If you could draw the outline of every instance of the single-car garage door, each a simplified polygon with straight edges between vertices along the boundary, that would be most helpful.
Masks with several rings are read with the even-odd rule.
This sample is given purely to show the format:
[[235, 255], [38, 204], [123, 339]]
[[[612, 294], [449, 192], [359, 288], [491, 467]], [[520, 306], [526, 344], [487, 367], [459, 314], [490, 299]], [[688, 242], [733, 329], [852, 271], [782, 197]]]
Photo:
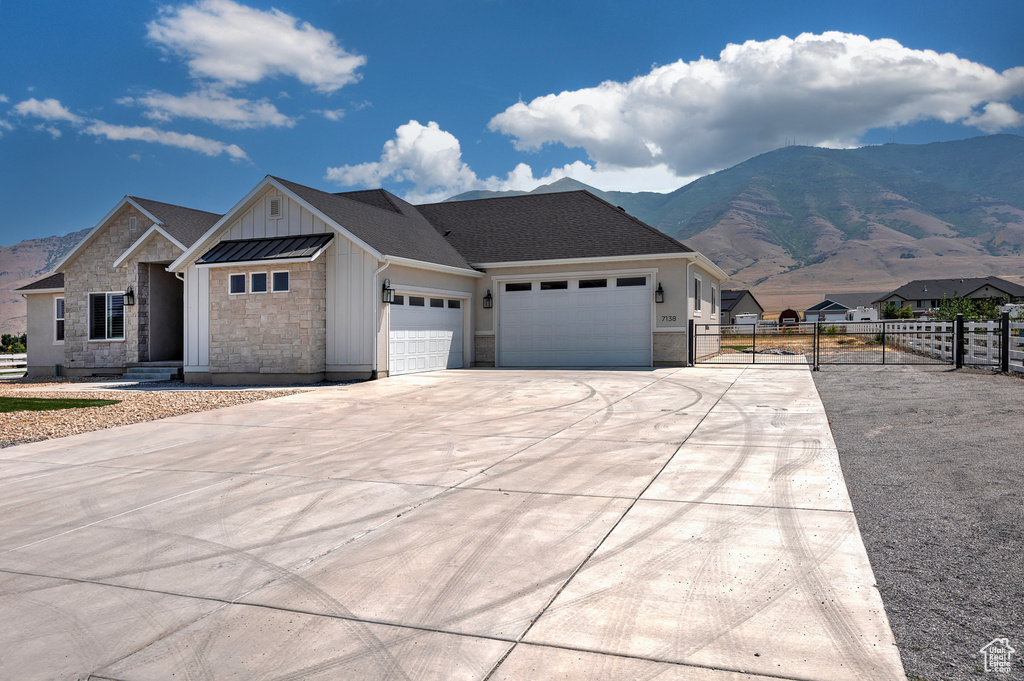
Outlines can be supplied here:
[[502, 366], [650, 366], [652, 349], [651, 298], [651, 282], [649, 276], [539, 280], [503, 283], [500, 292], [498, 336], [498, 364]]
[[390, 309], [389, 356], [389, 374], [395, 375], [442, 369], [463, 367], [463, 313], [461, 300], [426, 296], [396, 295]]

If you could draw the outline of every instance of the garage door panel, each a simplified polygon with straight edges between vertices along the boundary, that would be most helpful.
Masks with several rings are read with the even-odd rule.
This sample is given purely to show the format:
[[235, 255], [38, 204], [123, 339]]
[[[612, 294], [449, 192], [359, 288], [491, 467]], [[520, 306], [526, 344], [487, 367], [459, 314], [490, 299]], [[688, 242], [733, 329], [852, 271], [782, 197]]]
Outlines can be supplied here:
[[503, 291], [500, 303], [498, 337], [499, 363], [504, 366], [651, 366], [651, 286], [617, 287], [613, 278], [607, 288], [578, 288], [578, 280], [569, 280], [568, 290], [541, 290], [536, 281], [530, 291], [511, 292]]
[[461, 304], [456, 308], [451, 307], [449, 302], [444, 306], [429, 305], [419, 306], [392, 304], [390, 315], [389, 345], [390, 349], [389, 370], [392, 375], [449, 368], [461, 368], [463, 364], [463, 313]]

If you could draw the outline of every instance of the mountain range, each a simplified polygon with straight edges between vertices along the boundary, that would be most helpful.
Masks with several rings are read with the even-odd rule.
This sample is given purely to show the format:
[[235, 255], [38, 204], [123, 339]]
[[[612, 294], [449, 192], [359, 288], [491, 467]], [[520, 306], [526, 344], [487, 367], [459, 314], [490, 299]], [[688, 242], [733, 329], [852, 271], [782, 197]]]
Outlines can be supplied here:
[[[730, 274], [730, 286], [752, 288], [759, 297], [820, 299], [823, 292], [888, 291], [914, 279], [993, 275], [1024, 279], [1024, 138], [1011, 135], [994, 135], [959, 141], [916, 145], [889, 144], [851, 149], [788, 146], [756, 157], [728, 169], [703, 177], [669, 194], [604, 192], [567, 178], [533, 191], [538, 192], [586, 189], [705, 254]], [[469, 199], [514, 193], [468, 192], [452, 199]]]
[[[586, 189], [706, 255], [730, 275], [729, 287], [751, 288], [768, 310], [790, 306], [800, 309], [820, 300], [824, 292], [889, 291], [913, 279], [967, 277], [993, 275], [1024, 281], [1024, 136], [994, 135], [958, 141], [916, 145], [889, 144], [851, 149], [788, 146], [758, 156], [730, 168], [699, 179], [671, 193], [602, 191], [568, 178], [534, 189], [532, 194]], [[8, 334], [25, 330], [25, 301], [12, 290], [46, 274], [87, 230], [62, 236], [31, 240], [0, 249], [0, 330]], [[527, 193], [473, 191], [448, 200], [461, 200]]]

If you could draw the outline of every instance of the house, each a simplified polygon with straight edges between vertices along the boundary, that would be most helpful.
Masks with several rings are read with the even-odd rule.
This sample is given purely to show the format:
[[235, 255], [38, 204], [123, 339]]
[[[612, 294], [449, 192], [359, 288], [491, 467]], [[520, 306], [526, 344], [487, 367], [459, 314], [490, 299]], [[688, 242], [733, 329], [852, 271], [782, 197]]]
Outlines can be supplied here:
[[720, 285], [726, 274], [704, 256], [585, 191], [412, 205], [384, 190], [328, 193], [268, 175], [222, 216], [127, 196], [58, 264], [55, 275], [18, 290], [29, 300], [29, 374], [46, 375], [58, 370], [70, 375], [120, 375], [132, 366], [162, 364], [180, 367], [187, 382], [225, 384], [307, 382], [377, 377], [437, 369], [476, 366], [676, 366], [686, 364], [688, 320], [718, 324]]
[[1024, 302], [1024, 286], [997, 277], [961, 278], [955, 279], [933, 279], [912, 281], [897, 289], [875, 299], [872, 304], [881, 312], [887, 304], [892, 303], [899, 307], [911, 307], [915, 316], [920, 316], [941, 305], [942, 300], [960, 297], [978, 299], [995, 299], [1000, 302]]
[[730, 325], [741, 323], [751, 323], [748, 316], [742, 322], [736, 318], [740, 315], [756, 315], [753, 321], [760, 320], [764, 309], [749, 290], [741, 289], [724, 289], [721, 293], [722, 319], [720, 323]]
[[847, 320], [847, 315], [850, 309], [844, 305], [830, 299], [826, 299], [804, 310], [803, 317], [805, 322], [841, 322]]

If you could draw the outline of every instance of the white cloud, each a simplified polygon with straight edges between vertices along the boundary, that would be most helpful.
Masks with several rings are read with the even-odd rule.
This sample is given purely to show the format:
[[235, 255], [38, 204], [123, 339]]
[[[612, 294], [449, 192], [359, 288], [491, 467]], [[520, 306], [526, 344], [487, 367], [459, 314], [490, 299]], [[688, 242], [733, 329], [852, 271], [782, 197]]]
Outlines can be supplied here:
[[333, 121], [339, 121], [344, 117], [345, 113], [345, 109], [337, 109], [333, 110], [315, 110], [314, 113], [319, 113], [327, 119]]
[[56, 138], [61, 136], [61, 131], [53, 123], [69, 123], [81, 133], [115, 141], [129, 140], [142, 141], [195, 151], [210, 156], [225, 154], [236, 160], [248, 160], [246, 153], [236, 145], [194, 135], [162, 130], [153, 127], [113, 125], [100, 120], [81, 117], [72, 113], [56, 99], [37, 100], [33, 98], [15, 105], [14, 110], [21, 116], [40, 118], [52, 124], [40, 124], [35, 128], [48, 132]]
[[117, 100], [119, 104], [144, 106], [147, 110], [145, 115], [152, 120], [167, 122], [177, 118], [199, 119], [228, 128], [239, 129], [269, 127], [294, 127], [295, 121], [281, 112], [266, 99], [255, 101], [231, 97], [219, 91], [208, 89], [190, 93], [181, 97], [154, 90], [141, 97], [127, 97]]
[[413, 120], [397, 129], [395, 138], [385, 143], [380, 160], [356, 165], [347, 165], [327, 169], [327, 178], [344, 186], [360, 185], [370, 186], [383, 184], [387, 180], [412, 182], [415, 188], [410, 195], [419, 200], [428, 200], [446, 191], [458, 192], [476, 188], [479, 183], [477, 176], [461, 158], [461, 149], [458, 139], [450, 133], [440, 129], [438, 123], [431, 121], [425, 127], [417, 121]]
[[0, 94], [0, 103], [8, 103], [9, 99], [6, 95]]
[[832, 32], [727, 46], [717, 58], [663, 65], [626, 83], [608, 81], [594, 87], [539, 97], [528, 103], [517, 103], [492, 119], [489, 128], [515, 137], [515, 147], [528, 151], [552, 142], [583, 149], [599, 167], [644, 168], [664, 164], [674, 174], [690, 176], [717, 170], [779, 146], [786, 137], [798, 137], [800, 143], [851, 147], [867, 129], [894, 126], [931, 119], [974, 126], [988, 133], [1020, 125], [1023, 118], [1006, 101], [1024, 93], [1024, 66], [1001, 72], [952, 55], [907, 48], [892, 40], [871, 40], [863, 36]]
[[185, 59], [193, 76], [214, 81], [227, 86], [256, 82], [270, 76], [289, 75], [321, 92], [330, 93], [358, 80], [357, 70], [367, 62], [365, 57], [348, 53], [336, 41], [334, 35], [278, 10], [261, 11], [227, 0], [201, 0], [195, 4], [164, 8], [159, 18], [147, 24], [149, 38], [168, 51]]
[[81, 123], [84, 119], [71, 112], [57, 100], [51, 98], [40, 100], [32, 98], [14, 105], [14, 111], [21, 116], [30, 116], [50, 121], [64, 121], [72, 123]]
[[965, 119], [965, 124], [978, 128], [987, 133], [995, 133], [1007, 129], [1024, 125], [1024, 116], [1005, 103], [1001, 102], [990, 102], [984, 106], [982, 113], [977, 115], [973, 114]]
[[496, 191], [514, 190], [527, 191], [565, 177], [570, 177], [601, 189], [629, 191], [673, 191], [694, 178], [677, 177], [664, 163], [642, 169], [587, 164], [578, 161], [552, 170], [542, 177], [535, 177], [529, 164], [520, 163], [503, 178], [495, 176], [480, 178], [462, 159], [460, 141], [449, 132], [441, 129], [435, 121], [425, 126], [412, 120], [397, 129], [395, 138], [386, 142], [379, 161], [328, 168], [325, 178], [342, 186], [380, 186], [389, 182], [408, 182], [414, 186], [404, 197], [414, 203], [439, 201], [462, 192], [481, 189]]
[[195, 151], [210, 156], [225, 154], [236, 160], [249, 160], [244, 151], [239, 146], [189, 134], [185, 134], [162, 130], [150, 127], [113, 125], [100, 121], [91, 121], [82, 131], [88, 134], [116, 141], [133, 140], [160, 144]]

